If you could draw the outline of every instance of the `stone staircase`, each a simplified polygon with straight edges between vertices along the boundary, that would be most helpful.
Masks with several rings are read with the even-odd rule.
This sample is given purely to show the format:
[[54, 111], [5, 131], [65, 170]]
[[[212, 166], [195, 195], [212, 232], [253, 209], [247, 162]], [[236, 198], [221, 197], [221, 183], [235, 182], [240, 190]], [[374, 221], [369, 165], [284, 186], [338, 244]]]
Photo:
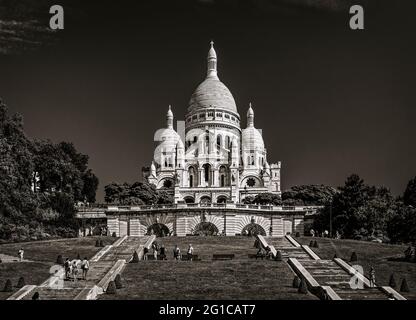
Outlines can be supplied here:
[[290, 239], [286, 238], [266, 238], [267, 242], [281, 252], [283, 258], [286, 259], [297, 274], [305, 278], [311, 287], [318, 293], [324, 290], [331, 296], [331, 299], [352, 300], [386, 300], [389, 298], [387, 292], [392, 292], [396, 300], [403, 300], [404, 298], [390, 287], [369, 287], [368, 280], [363, 275], [359, 275], [364, 281], [364, 289], [353, 289], [350, 284], [352, 276], [350, 268], [345, 262], [339, 259], [334, 260], [321, 260], [308, 246], [301, 246], [292, 238]]
[[[119, 240], [109, 248], [102, 248], [103, 255], [99, 253], [95, 256], [99, 258], [90, 260], [90, 269], [87, 276], [87, 281], [83, 280], [79, 280], [75, 282], [71, 280], [64, 280], [64, 288], [54, 288], [49, 285], [50, 279], [47, 280], [39, 286], [32, 288], [20, 299], [25, 300], [31, 300], [34, 293], [38, 292], [41, 300], [70, 300], [87, 298], [92, 290], [99, 292], [99, 290], [94, 290], [97, 286], [120, 260], [128, 262], [132, 258], [133, 252], [146, 243], [149, 239], [149, 237], [126, 237]], [[15, 296], [19, 296], [18, 292]]]

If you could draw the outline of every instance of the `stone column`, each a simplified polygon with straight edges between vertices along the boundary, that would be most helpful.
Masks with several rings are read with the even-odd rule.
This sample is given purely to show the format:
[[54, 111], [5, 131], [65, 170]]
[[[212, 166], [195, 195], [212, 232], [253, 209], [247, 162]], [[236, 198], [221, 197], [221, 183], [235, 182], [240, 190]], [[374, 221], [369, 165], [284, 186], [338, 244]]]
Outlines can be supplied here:
[[271, 223], [272, 228], [272, 232], [271, 236], [274, 237], [283, 237], [284, 235], [283, 220], [281, 216], [272, 216]]
[[109, 233], [110, 236], [112, 236], [114, 232], [118, 238], [119, 234], [120, 236], [119, 219], [118, 217], [108, 217], [107, 220], [107, 226]]

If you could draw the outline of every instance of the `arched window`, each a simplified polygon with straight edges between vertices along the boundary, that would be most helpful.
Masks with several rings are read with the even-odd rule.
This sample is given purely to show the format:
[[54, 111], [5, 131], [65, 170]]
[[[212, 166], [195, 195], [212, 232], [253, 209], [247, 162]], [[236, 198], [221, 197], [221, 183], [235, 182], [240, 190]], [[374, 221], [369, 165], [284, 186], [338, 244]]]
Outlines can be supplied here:
[[222, 144], [222, 139], [221, 135], [218, 135], [217, 138], [217, 147], [220, 151]]
[[210, 153], [209, 146], [210, 139], [209, 138], [209, 133], [207, 133], [205, 139], [205, 152], [206, 154]]
[[189, 180], [189, 187], [195, 187], [197, 183], [196, 174], [196, 172], [193, 166], [190, 166], [188, 170]]
[[219, 169], [219, 185], [222, 187], [228, 186], [229, 184], [229, 176], [228, 169], [226, 166], [222, 165]]
[[227, 136], [226, 139], [226, 145], [229, 150], [231, 147], [231, 140], [229, 136]]

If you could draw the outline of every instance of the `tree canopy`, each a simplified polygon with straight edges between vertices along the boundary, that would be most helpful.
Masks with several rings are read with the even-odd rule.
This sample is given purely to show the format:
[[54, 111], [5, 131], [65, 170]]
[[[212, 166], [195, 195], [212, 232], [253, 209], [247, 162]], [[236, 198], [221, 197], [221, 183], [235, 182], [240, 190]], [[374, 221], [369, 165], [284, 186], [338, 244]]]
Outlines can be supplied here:
[[45, 233], [45, 230], [51, 233], [56, 233], [57, 225], [61, 228], [68, 228], [67, 232], [74, 233], [74, 202], [79, 201], [85, 201], [94, 202], [99, 180], [88, 166], [88, 156], [78, 152], [73, 144], [69, 142], [52, 143], [48, 140], [31, 140], [24, 132], [22, 115], [16, 114], [10, 116], [6, 105], [0, 100], [0, 238], [13, 238], [22, 239], [30, 237], [35, 238], [34, 233]]

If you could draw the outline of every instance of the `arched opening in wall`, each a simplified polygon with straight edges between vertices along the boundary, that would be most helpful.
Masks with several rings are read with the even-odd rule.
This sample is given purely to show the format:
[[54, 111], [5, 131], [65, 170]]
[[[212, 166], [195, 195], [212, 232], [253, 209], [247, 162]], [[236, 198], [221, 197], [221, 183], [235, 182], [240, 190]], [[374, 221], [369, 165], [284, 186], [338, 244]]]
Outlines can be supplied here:
[[194, 203], [195, 201], [193, 197], [189, 196], [185, 197], [184, 198], [185, 203]]
[[222, 165], [219, 169], [219, 185], [222, 187], [228, 186], [229, 184], [229, 176], [227, 167]]
[[192, 166], [190, 166], [188, 170], [189, 182], [189, 187], [195, 187], [197, 184], [197, 180], [196, 171], [194, 167]]
[[205, 222], [201, 222], [195, 226], [193, 233], [194, 235], [205, 236], [214, 236], [218, 235], [219, 231], [218, 229], [213, 223], [204, 221]]
[[266, 232], [263, 227], [262, 228], [259, 224], [252, 222], [251, 223], [245, 226], [242, 231], [242, 235], [245, 236], [254, 236], [259, 235], [266, 236]]
[[217, 148], [219, 152], [222, 146], [222, 137], [223, 136], [219, 135], [217, 137]]
[[201, 196], [200, 203], [203, 204], [210, 204], [211, 202], [211, 198], [208, 196], [203, 196], [202, 198]]
[[204, 180], [207, 186], [211, 186], [211, 168], [210, 164], [204, 164], [203, 167], [204, 176]]
[[147, 232], [146, 235], [156, 235], [156, 237], [164, 237], [169, 235], [169, 229], [166, 225], [159, 223], [155, 223], [153, 224], [147, 228]]
[[219, 196], [217, 199], [217, 203], [226, 203], [227, 199], [227, 197], [225, 196]]

